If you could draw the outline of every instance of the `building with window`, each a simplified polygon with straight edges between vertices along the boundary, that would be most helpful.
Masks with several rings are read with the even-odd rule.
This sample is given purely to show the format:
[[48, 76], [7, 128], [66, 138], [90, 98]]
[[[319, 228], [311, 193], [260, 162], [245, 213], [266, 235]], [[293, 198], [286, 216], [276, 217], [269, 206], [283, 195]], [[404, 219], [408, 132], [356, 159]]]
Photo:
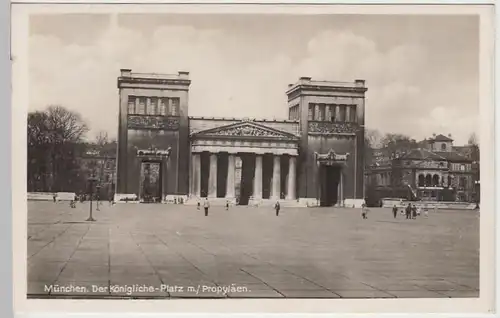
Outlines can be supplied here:
[[107, 199], [114, 196], [114, 192], [116, 181], [116, 150], [113, 151], [111, 145], [116, 149], [116, 145], [111, 144], [106, 147], [95, 147], [87, 149], [79, 158], [80, 173], [82, 174], [82, 180], [86, 183], [80, 187], [80, 191], [85, 194], [88, 191], [86, 182], [91, 176], [97, 178], [100, 187], [99, 192], [100, 199]]
[[171, 201], [196, 202], [201, 198], [209, 197], [213, 202], [230, 202], [246, 205], [274, 204], [277, 200], [282, 200], [284, 204], [307, 206], [361, 206], [363, 201], [364, 177], [364, 96], [367, 89], [363, 80], [348, 82], [317, 81], [307, 77], [300, 78], [297, 83], [289, 85], [284, 94], [288, 102], [282, 106], [288, 108], [289, 117], [285, 120], [234, 118], [212, 118], [189, 116], [188, 96], [191, 82], [188, 71], [173, 75], [134, 73], [128, 69], [123, 69], [118, 80], [120, 101], [115, 201], [124, 201], [136, 199], [142, 202], [167, 202]]
[[367, 171], [367, 187], [369, 194], [379, 198], [395, 198], [418, 199], [436, 201], [449, 201], [472, 202], [476, 200], [476, 189], [477, 179], [476, 166], [470, 158], [455, 150], [451, 136], [437, 135], [418, 143], [419, 147], [405, 152], [393, 154], [388, 157], [383, 158], [372, 164]]

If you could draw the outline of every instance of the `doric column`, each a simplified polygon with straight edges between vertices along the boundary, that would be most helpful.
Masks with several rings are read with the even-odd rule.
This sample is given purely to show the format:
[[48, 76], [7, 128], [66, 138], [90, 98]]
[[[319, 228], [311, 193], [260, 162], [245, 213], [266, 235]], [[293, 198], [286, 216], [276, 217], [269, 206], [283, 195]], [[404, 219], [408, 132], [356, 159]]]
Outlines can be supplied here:
[[210, 155], [210, 168], [209, 173], [208, 192], [208, 197], [213, 198], [217, 197], [217, 154], [213, 153], [211, 154]]
[[345, 120], [347, 122], [351, 122], [351, 107], [350, 105], [346, 105], [345, 107], [346, 111]]
[[254, 199], [262, 199], [262, 165], [263, 167], [262, 159], [263, 161], [262, 155], [256, 155], [255, 169], [254, 173], [253, 194]]
[[316, 121], [322, 120], [320, 118], [320, 106], [319, 104], [315, 104], [314, 119]]
[[280, 172], [281, 168], [280, 161], [280, 157], [279, 155], [275, 155], [273, 159], [273, 166], [272, 187], [272, 191], [271, 198], [276, 200], [280, 199], [281, 193], [281, 179]]
[[167, 101], [167, 115], [170, 116], [172, 115], [173, 102], [172, 98], [168, 98]]
[[226, 198], [231, 199], [235, 198], [235, 157], [233, 154], [229, 154], [228, 159], [228, 168], [226, 184]]
[[296, 195], [295, 190], [296, 192], [296, 186], [295, 181], [296, 183], [296, 157], [292, 155], [289, 159], [289, 165], [287, 191], [287, 199], [293, 200], [296, 199]]
[[335, 121], [337, 122], [341, 121], [340, 114], [340, 105], [334, 105], [335, 111]]
[[201, 158], [199, 153], [194, 153], [193, 156], [192, 178], [192, 194], [197, 197], [200, 197], [201, 187]]
[[138, 114], [139, 112], [139, 107], [140, 99], [136, 97], [135, 100], [135, 110], [134, 114]]

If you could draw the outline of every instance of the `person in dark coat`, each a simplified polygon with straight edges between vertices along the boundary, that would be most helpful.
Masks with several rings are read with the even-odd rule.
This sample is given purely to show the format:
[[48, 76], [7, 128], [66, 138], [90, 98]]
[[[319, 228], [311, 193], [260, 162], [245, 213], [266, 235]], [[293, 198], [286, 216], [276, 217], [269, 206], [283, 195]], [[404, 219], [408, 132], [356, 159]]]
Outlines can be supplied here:
[[415, 204], [414, 203], [411, 210], [412, 212], [412, 219], [416, 219], [417, 215], [417, 209]]
[[276, 216], [279, 216], [280, 206], [280, 205], [279, 201], [277, 201], [274, 208], [275, 208], [276, 212]]
[[394, 205], [392, 210], [393, 212], [394, 218], [398, 217], [397, 216], [398, 208], [397, 209], [396, 205]]
[[406, 219], [410, 219], [411, 217], [411, 205], [410, 202], [406, 208]]

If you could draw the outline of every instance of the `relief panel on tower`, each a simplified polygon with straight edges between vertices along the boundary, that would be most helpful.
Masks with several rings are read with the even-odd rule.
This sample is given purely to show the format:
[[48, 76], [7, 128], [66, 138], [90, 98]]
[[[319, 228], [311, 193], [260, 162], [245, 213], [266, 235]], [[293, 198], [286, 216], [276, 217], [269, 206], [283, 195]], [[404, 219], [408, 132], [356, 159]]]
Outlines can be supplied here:
[[129, 96], [128, 104], [127, 127], [129, 129], [142, 129], [165, 130], [179, 130], [179, 118], [177, 117], [179, 114], [179, 98], [161, 98], [153, 97]]
[[320, 134], [324, 135], [333, 134], [343, 134], [354, 135], [358, 127], [356, 117], [356, 109], [355, 105], [322, 104], [318, 104], [310, 103], [308, 109], [308, 130], [309, 134]]

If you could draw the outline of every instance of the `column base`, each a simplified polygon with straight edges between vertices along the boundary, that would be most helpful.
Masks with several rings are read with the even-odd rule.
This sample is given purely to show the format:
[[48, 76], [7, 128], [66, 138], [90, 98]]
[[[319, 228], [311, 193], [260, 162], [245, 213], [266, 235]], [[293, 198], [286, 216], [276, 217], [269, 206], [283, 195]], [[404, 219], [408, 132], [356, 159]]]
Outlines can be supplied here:
[[364, 199], [344, 199], [344, 207], [349, 208], [361, 208], [365, 201]]
[[274, 207], [274, 206], [278, 200], [279, 201], [281, 207], [303, 207], [305, 206], [301, 205], [299, 201], [295, 199], [296, 200], [280, 199], [281, 200], [271, 199], [250, 199], [248, 205], [248, 206], [261, 207]]
[[298, 201], [300, 206], [305, 207], [316, 207], [320, 205], [320, 203], [318, 199], [316, 198], [299, 198]]
[[162, 201], [162, 203], [167, 204], [185, 204], [189, 199], [187, 195], [165, 195], [165, 196]]
[[[210, 206], [226, 206], [226, 203], [229, 199], [229, 205], [233, 207], [236, 203], [236, 199], [222, 198], [208, 198], [208, 200], [210, 204]], [[205, 197], [202, 197], [190, 196], [184, 204], [187, 205], [192, 206], [196, 206], [199, 202], [202, 207], [205, 200]]]
[[139, 199], [137, 195], [135, 194], [116, 193], [115, 194], [113, 200], [116, 203], [139, 203]]

